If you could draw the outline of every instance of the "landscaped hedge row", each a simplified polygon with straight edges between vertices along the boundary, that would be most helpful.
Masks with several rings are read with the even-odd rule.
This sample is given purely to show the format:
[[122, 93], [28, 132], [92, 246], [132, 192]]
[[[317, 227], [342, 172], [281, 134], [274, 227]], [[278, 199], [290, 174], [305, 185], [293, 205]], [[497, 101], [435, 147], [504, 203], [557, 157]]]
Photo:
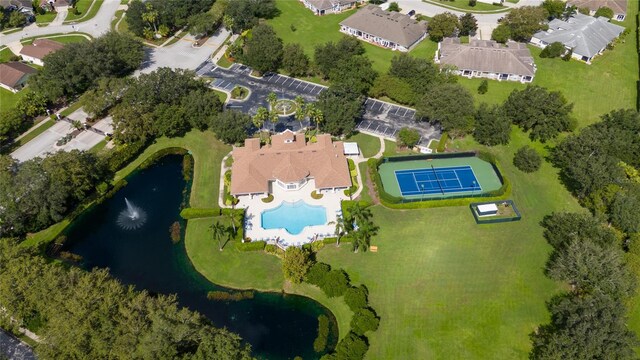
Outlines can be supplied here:
[[134, 158], [140, 154], [147, 147], [148, 143], [144, 142], [136, 142], [118, 147], [114, 150], [107, 153], [105, 160], [108, 170], [114, 173], [122, 168], [127, 164]]
[[448, 133], [446, 132], [442, 133], [442, 134], [437, 146], [437, 152], [440, 153], [445, 151], [446, 150], [446, 146], [449, 139]]
[[266, 243], [265, 241], [254, 241], [250, 242], [236, 242], [236, 248], [241, 251], [261, 251], [265, 249]]
[[168, 148], [164, 148], [156, 152], [151, 155], [139, 165], [138, 169], [145, 169], [155, 164], [159, 160], [165, 156], [170, 155], [185, 155], [189, 153], [186, 149], [179, 147], [170, 147]]

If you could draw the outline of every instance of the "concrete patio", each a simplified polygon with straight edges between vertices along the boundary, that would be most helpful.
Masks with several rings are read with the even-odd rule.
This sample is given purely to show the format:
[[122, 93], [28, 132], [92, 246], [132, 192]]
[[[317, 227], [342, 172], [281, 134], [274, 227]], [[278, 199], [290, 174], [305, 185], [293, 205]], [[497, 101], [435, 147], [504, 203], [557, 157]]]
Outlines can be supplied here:
[[[323, 191], [322, 199], [312, 199], [311, 192], [316, 188], [314, 179], [310, 181], [297, 191], [287, 191], [277, 186], [272, 186], [273, 201], [266, 203], [262, 201], [265, 196], [240, 196], [237, 207], [246, 208], [245, 222], [244, 226], [245, 236], [253, 241], [264, 240], [271, 244], [275, 244], [282, 248], [290, 246], [300, 246], [318, 239], [334, 236], [335, 227], [333, 223], [341, 212], [341, 201], [349, 199], [342, 190], [332, 191]], [[262, 219], [261, 215], [263, 211], [276, 208], [284, 202], [295, 202], [301, 200], [310, 205], [320, 205], [326, 208], [327, 223], [323, 225], [307, 226], [298, 234], [292, 235], [284, 229], [264, 229], [261, 224]]]

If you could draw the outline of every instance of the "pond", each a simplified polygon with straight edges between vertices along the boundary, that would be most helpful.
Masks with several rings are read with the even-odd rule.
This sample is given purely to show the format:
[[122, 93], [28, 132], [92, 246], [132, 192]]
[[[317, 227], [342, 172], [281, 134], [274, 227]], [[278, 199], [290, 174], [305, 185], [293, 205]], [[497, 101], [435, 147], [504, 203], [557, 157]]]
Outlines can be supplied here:
[[[113, 197], [94, 207], [77, 219], [67, 232], [68, 242], [65, 249], [83, 257], [82, 266], [87, 269], [96, 267], [109, 268], [112, 275], [124, 283], [135, 285], [137, 289], [145, 289], [152, 293], [177, 294], [179, 303], [206, 316], [218, 327], [225, 327], [241, 336], [251, 344], [255, 356], [267, 359], [291, 359], [297, 355], [310, 360], [321, 356], [313, 351], [313, 342], [317, 334], [318, 316], [324, 314], [333, 319], [333, 315], [324, 307], [311, 299], [300, 296], [255, 292], [255, 298], [233, 302], [207, 300], [207, 292], [217, 290], [228, 290], [210, 282], [195, 270], [186, 253], [183, 240], [176, 244], [171, 242], [169, 228], [179, 217], [180, 206], [184, 197], [183, 190], [187, 187], [182, 175], [182, 156], [172, 155], [165, 157], [151, 167], [134, 173], [127, 179], [128, 185], [116, 193]], [[141, 226], [124, 226], [123, 215], [136, 215], [135, 221], [144, 217]]]

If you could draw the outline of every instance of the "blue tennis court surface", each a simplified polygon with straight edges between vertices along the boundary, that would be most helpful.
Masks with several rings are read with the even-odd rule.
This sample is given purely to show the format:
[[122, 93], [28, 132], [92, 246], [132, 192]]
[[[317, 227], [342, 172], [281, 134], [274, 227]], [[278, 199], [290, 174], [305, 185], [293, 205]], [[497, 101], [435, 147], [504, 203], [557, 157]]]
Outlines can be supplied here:
[[469, 166], [458, 166], [456, 167], [428, 168], [404, 170], [396, 170], [395, 174], [402, 196], [437, 194], [460, 192], [481, 192], [481, 187], [471, 167]]

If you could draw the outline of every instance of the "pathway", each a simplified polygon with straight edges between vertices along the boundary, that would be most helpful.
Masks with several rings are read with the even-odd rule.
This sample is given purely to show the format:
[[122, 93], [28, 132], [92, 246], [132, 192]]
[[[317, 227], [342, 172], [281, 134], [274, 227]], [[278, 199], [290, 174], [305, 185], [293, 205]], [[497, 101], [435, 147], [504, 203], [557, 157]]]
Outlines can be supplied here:
[[55, 18], [48, 26], [58, 26], [62, 25], [68, 14], [68, 7], [60, 7], [56, 9], [58, 10], [57, 14]]
[[113, 17], [120, 4], [120, 0], [105, 0], [95, 16], [90, 20], [72, 25], [70, 24], [66, 25], [62, 24], [58, 25], [51, 24], [44, 27], [38, 27], [35, 23], [26, 27], [22, 30], [11, 34], [0, 34], [0, 46], [5, 45], [18, 41], [23, 38], [37, 36], [43, 36], [53, 34], [65, 33], [82, 32], [87, 33], [94, 37], [98, 37], [106, 32], [110, 31], [110, 25]]

